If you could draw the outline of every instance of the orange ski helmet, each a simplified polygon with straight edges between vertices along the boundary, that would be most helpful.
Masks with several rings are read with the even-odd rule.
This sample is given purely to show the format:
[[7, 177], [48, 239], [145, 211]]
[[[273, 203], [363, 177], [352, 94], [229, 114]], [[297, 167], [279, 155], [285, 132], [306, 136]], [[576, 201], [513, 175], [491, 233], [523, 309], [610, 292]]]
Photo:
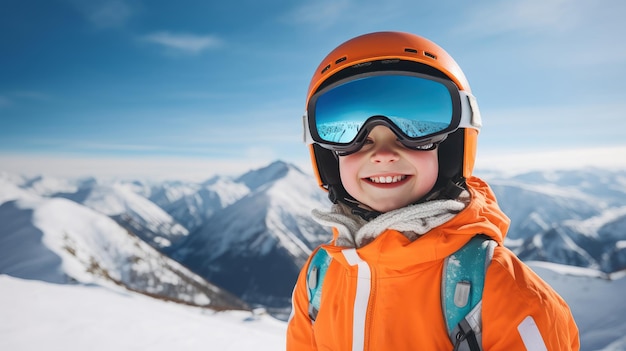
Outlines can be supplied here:
[[[471, 176], [475, 160], [477, 137], [481, 124], [479, 112], [468, 82], [460, 67], [446, 51], [431, 41], [417, 35], [401, 32], [376, 32], [359, 36], [344, 42], [328, 54], [322, 61], [312, 77], [308, 90], [306, 103], [307, 109], [311, 100], [318, 91], [339, 80], [348, 79], [352, 76], [379, 69], [380, 65], [372, 65], [373, 62], [387, 64], [391, 67], [396, 63], [401, 63], [400, 68], [384, 68], [388, 69], [414, 72], [452, 81], [458, 90], [468, 94], [471, 99], [466, 105], [472, 110], [471, 125], [453, 130], [438, 147], [439, 169], [439, 179], [435, 187], [443, 187], [451, 180], [458, 183]], [[334, 190], [340, 193], [345, 192], [340, 180], [337, 156], [334, 152], [309, 140], [309, 146], [313, 169], [319, 184], [324, 190]], [[304, 115], [305, 134], [307, 132], [308, 114]], [[335, 195], [331, 195], [331, 200], [335, 201]]]

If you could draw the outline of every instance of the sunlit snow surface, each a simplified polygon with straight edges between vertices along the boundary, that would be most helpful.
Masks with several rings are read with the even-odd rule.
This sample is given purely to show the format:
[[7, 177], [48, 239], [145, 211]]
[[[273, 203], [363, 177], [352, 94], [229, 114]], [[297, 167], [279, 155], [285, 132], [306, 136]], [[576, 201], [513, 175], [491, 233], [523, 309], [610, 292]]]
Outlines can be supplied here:
[[259, 351], [284, 349], [285, 324], [266, 315], [255, 315], [249, 312], [219, 312], [160, 301], [141, 295], [111, 288], [81, 285], [60, 285], [31, 280], [24, 280], [0, 274], [0, 290], [2, 294], [0, 301], [0, 350], [91, 350], [148, 350], [153, 351], [192, 350], [252, 350]]
[[606, 351], [621, 351], [626, 350], [626, 304], [623, 297], [626, 290], [626, 271], [614, 273], [610, 276], [595, 270], [578, 267], [561, 265], [545, 262], [528, 262], [529, 266], [553, 287], [566, 301], [569, 305], [580, 331], [581, 345], [581, 351], [601, 350]]
[[[83, 254], [98, 259], [100, 267], [106, 267], [112, 277], [123, 277], [119, 264], [125, 257], [140, 256], [142, 264], [137, 270], [159, 279], [155, 286], [173, 282], [167, 265], [160, 265], [153, 249], [131, 237], [118, 224], [97, 210], [112, 209], [119, 205], [154, 222], [164, 217], [124, 187], [109, 187], [110, 193], [91, 204], [94, 208], [41, 194], [69, 193], [74, 189], [72, 183], [44, 178], [32, 180], [0, 173], [0, 235], [5, 241], [0, 244], [0, 265], [8, 275], [0, 275], [0, 350], [207, 350], [284, 350], [285, 324], [265, 315], [255, 316], [248, 312], [216, 312], [154, 300], [114, 287], [97, 287], [103, 281], [86, 274]], [[584, 258], [580, 249], [594, 249], [584, 245], [573, 247], [571, 238], [608, 239], [617, 253], [626, 246], [623, 232], [626, 210], [623, 172], [604, 181], [604, 173], [591, 171], [582, 173], [534, 173], [490, 181], [504, 211], [511, 217], [514, 231], [509, 232], [510, 244], [528, 256], [529, 249], [554, 259], [561, 253], [572, 254], [563, 258]], [[307, 225], [308, 208], [319, 207], [320, 189], [306, 186], [310, 179], [287, 170], [282, 164], [276, 164], [260, 172], [253, 172], [237, 180], [237, 189], [222, 183], [219, 188], [229, 190], [218, 196], [205, 196], [196, 189], [213, 187], [214, 181], [195, 185], [192, 192], [183, 184], [173, 184], [162, 193], [154, 193], [140, 183], [133, 183], [136, 192], [156, 203], [159, 199], [183, 209], [197, 209], [200, 215], [212, 206], [201, 206], [219, 200], [217, 211], [230, 203], [234, 204], [228, 212], [220, 212], [222, 221], [238, 226], [221, 228], [223, 234], [211, 249], [215, 252], [220, 248], [243, 248], [253, 252], [267, 252], [270, 241], [292, 254], [307, 253], [321, 231]], [[623, 298], [626, 280], [620, 271], [609, 276], [596, 270], [545, 263], [528, 262], [570, 305], [581, 331], [582, 350], [626, 350], [626, 305]], [[258, 241], [242, 241], [252, 224], [267, 229], [272, 235], [257, 235]], [[604, 271], [611, 272], [621, 269], [621, 256], [616, 254], [614, 260], [597, 260], [598, 264], [588, 266], [618, 267]], [[59, 285], [61, 276], [69, 275], [80, 284]], [[81, 200], [95, 200], [97, 192], [92, 192]], [[179, 218], [197, 218], [183, 211]], [[248, 218], [246, 223], [229, 218]], [[247, 215], [236, 214], [243, 208]]]
[[[219, 312], [164, 302], [111, 287], [79, 285], [61, 285], [20, 279], [0, 274], [0, 290], [2, 294], [0, 301], [0, 350], [153, 350], [246, 350], [284, 350], [286, 324], [264, 314], [255, 314], [248, 312]], [[623, 293], [626, 289], [626, 279], [623, 274], [614, 274], [611, 281], [595, 270], [538, 262], [528, 263], [568, 301], [581, 332], [582, 351], [600, 350], [613, 351], [626, 350], [626, 306], [623, 302]]]

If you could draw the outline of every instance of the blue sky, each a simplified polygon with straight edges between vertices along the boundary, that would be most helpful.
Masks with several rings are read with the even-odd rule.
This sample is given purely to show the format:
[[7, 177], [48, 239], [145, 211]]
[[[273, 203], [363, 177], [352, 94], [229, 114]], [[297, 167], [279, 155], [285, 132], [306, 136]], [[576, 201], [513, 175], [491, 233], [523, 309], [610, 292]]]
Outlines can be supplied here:
[[462, 67], [482, 110], [484, 126], [479, 139], [479, 165], [508, 167], [522, 164], [580, 165], [603, 163], [626, 165], [626, 100], [623, 86], [626, 81], [625, 1], [617, 0], [585, 1], [549, 0], [507, 1], [440, 1], [428, 3], [408, 0], [369, 1], [345, 0], [323, 1], [244, 1], [48, 0], [4, 0], [0, 5], [0, 170], [25, 174], [131, 176], [205, 179], [214, 174], [238, 173], [280, 159], [308, 167], [308, 152], [301, 140], [301, 118], [308, 81], [322, 58], [338, 44], [356, 35], [379, 30], [407, 31], [425, 36], [445, 48]]

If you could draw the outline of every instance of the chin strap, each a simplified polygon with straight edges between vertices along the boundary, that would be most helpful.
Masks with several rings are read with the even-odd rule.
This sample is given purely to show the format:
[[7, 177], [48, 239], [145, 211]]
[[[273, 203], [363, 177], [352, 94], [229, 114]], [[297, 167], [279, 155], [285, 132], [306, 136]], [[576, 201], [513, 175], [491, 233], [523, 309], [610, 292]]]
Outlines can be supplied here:
[[466, 188], [465, 178], [459, 177], [455, 179], [448, 179], [443, 186], [439, 186], [436, 184], [430, 192], [415, 203], [419, 203], [433, 200], [438, 199], [457, 199], [459, 196]]
[[[348, 206], [351, 210], [352, 214], [356, 215], [367, 221], [370, 221], [383, 213], [374, 210], [362, 204], [355, 199], [345, 190], [341, 184], [328, 186], [328, 197], [331, 202], [336, 204], [340, 202]], [[450, 179], [447, 180], [444, 186], [439, 186], [435, 185], [431, 191], [423, 197], [411, 204], [413, 205], [433, 200], [452, 199], [457, 199], [462, 192], [466, 189], [465, 178], [459, 177], [454, 180]]]
[[336, 204], [340, 202], [346, 205], [351, 209], [351, 213], [360, 217], [367, 221], [374, 219], [382, 213], [371, 209], [365, 206], [359, 202], [346, 192], [342, 185], [336, 185], [332, 186], [329, 186], [328, 197], [331, 202]]

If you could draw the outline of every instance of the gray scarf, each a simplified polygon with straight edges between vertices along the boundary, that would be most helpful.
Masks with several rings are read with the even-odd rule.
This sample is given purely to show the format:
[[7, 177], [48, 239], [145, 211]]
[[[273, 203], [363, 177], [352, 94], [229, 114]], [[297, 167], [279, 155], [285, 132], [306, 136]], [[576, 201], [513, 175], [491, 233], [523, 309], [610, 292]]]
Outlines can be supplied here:
[[359, 248], [366, 245], [387, 229], [397, 230], [405, 235], [409, 240], [413, 241], [430, 230], [448, 221], [466, 207], [470, 199], [468, 191], [463, 191], [456, 200], [436, 200], [408, 206], [384, 213], [369, 222], [356, 215], [352, 214], [349, 207], [341, 204], [336, 204], [331, 207], [331, 211], [327, 212], [315, 209], [312, 213], [314, 219], [320, 224], [337, 228], [338, 234], [336, 245], [344, 247]]

